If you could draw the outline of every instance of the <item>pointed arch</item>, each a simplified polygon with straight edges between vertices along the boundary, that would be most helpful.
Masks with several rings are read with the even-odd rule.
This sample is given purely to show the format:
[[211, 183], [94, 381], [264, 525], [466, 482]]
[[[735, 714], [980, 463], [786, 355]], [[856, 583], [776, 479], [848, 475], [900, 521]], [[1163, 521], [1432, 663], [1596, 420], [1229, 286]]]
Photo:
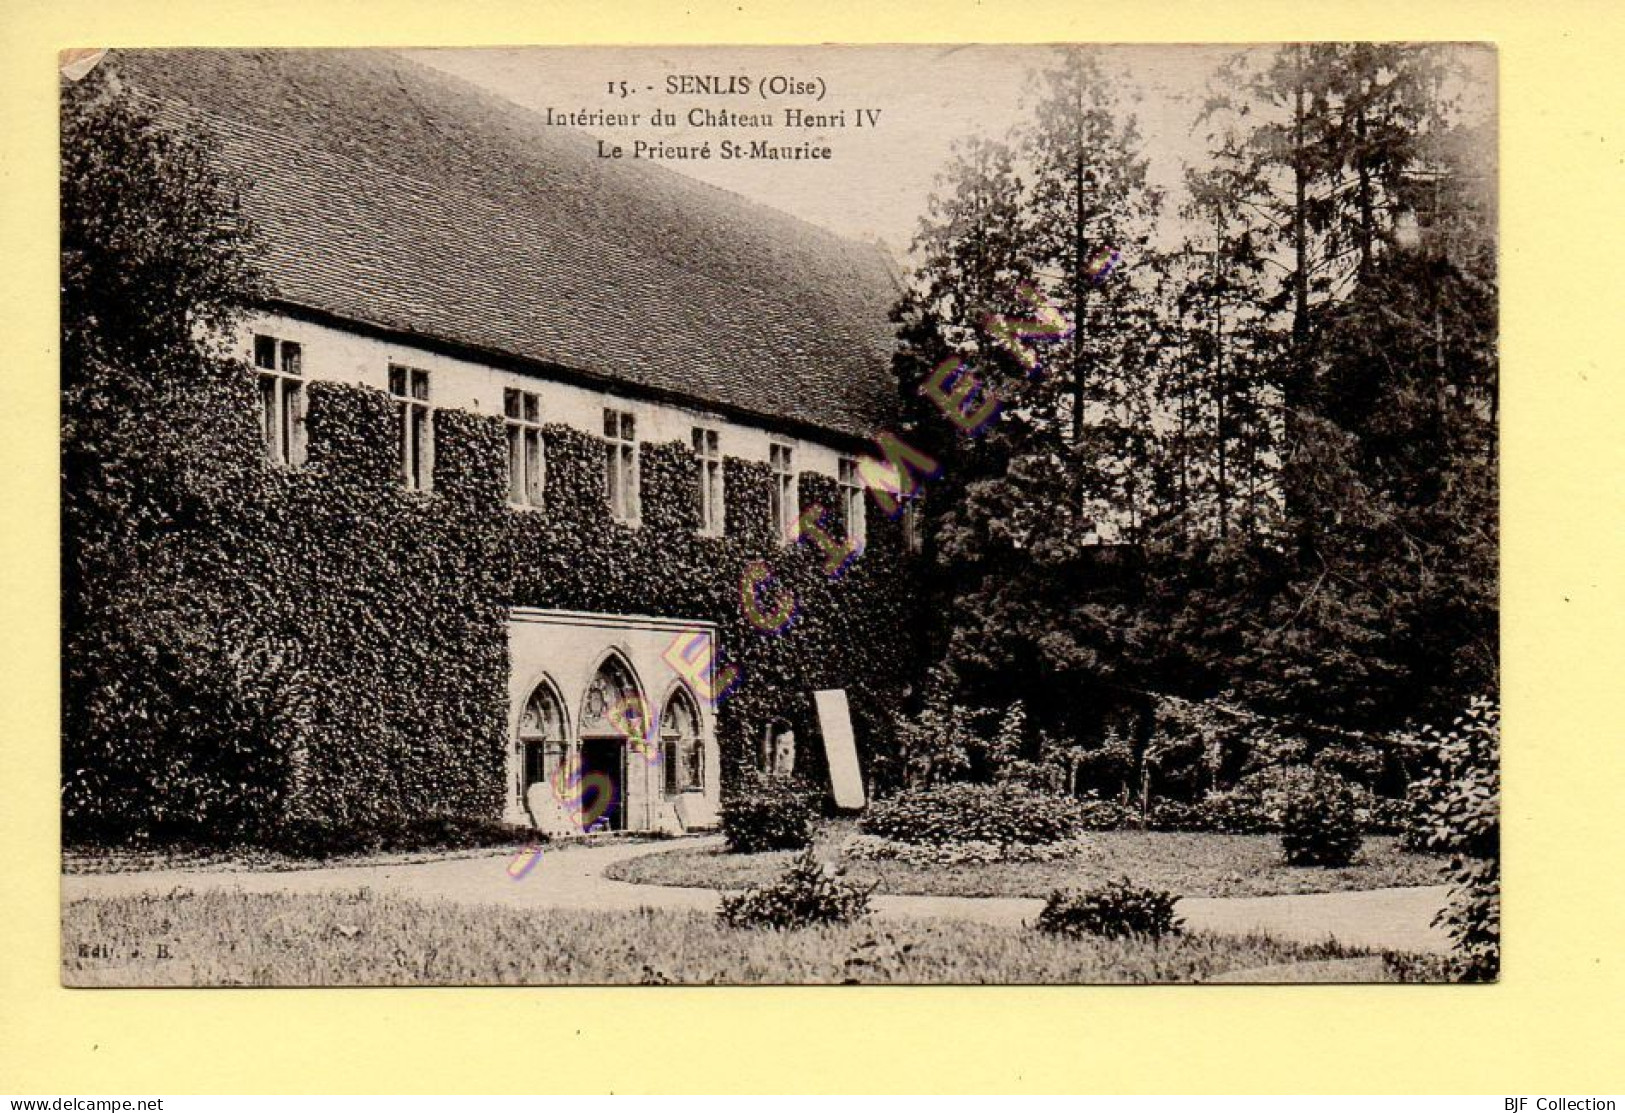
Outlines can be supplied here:
[[669, 796], [704, 789], [706, 759], [704, 722], [699, 702], [685, 683], [678, 679], [670, 688], [663, 704], [658, 722], [663, 768], [665, 793]]
[[529, 694], [520, 708], [513, 735], [515, 754], [516, 788], [520, 805], [529, 814], [533, 824], [540, 822], [531, 801], [532, 790], [538, 785], [548, 785], [565, 759], [570, 739], [568, 713], [557, 683], [544, 673], [532, 684]]
[[570, 723], [567, 707], [558, 684], [549, 674], [543, 673], [531, 684], [527, 698], [521, 707], [515, 731], [516, 737], [555, 737], [566, 740], [570, 735]]
[[583, 696], [578, 721], [578, 736], [642, 737], [648, 730], [649, 708], [640, 679], [627, 656], [618, 649], [611, 648], [599, 659]]

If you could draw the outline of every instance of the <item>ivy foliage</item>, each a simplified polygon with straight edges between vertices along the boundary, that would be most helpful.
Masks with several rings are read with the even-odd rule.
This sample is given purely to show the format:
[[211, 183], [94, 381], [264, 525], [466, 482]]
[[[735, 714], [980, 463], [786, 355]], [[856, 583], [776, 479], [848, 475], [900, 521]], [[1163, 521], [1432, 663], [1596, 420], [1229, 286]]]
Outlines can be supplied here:
[[[781, 545], [768, 518], [770, 472], [763, 464], [726, 459], [727, 535], [698, 534], [698, 460], [683, 443], [641, 445], [641, 522], [614, 522], [607, 506], [602, 440], [560, 425], [545, 427], [545, 507], [509, 508], [502, 419], [449, 409], [435, 410], [433, 490], [413, 492], [399, 484], [399, 417], [386, 393], [345, 383], [307, 383], [307, 462], [296, 470], [269, 464], [259, 446], [254, 371], [226, 354], [225, 339], [241, 313], [271, 292], [258, 272], [255, 231], [240, 215], [235, 184], [215, 176], [207, 148], [159, 129], [109, 87], [64, 93], [63, 240], [64, 827], [67, 838], [267, 840], [309, 823], [361, 827], [434, 816], [495, 819], [502, 809], [508, 726], [506, 619], [512, 606], [682, 617], [717, 625], [724, 657], [743, 671], [719, 718], [726, 778], [747, 765], [769, 720], [784, 719], [805, 739], [815, 738], [814, 689], [847, 688], [865, 760], [887, 746], [883, 726], [896, 703], [910, 590], [899, 529], [874, 514], [866, 556], [832, 579], [813, 545]], [[754, 627], [740, 605], [741, 576], [758, 561], [773, 572], [763, 590], [794, 597], [796, 621], [771, 637]], [[803, 475], [802, 498], [839, 510], [832, 482]]]
[[276, 806], [286, 754], [276, 723], [301, 721], [298, 648], [254, 628], [253, 618], [236, 606], [234, 586], [219, 576], [220, 563], [195, 543], [220, 509], [221, 493], [245, 467], [240, 445], [251, 442], [253, 401], [215, 339], [247, 304], [264, 293], [253, 229], [238, 207], [234, 188], [212, 172], [208, 149], [197, 141], [165, 133], [123, 96], [103, 71], [62, 91], [60, 185], [61, 206], [63, 755], [63, 827], [131, 837], [185, 827], [231, 838]]

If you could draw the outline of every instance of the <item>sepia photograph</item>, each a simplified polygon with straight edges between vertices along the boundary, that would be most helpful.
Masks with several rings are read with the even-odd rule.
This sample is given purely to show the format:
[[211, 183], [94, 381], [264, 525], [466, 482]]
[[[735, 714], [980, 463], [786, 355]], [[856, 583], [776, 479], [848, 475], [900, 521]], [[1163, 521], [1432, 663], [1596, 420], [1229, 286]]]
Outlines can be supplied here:
[[65, 987], [1485, 983], [1501, 977], [1498, 68], [1490, 43], [1336, 41], [1241, 44], [80, 49], [60, 56], [61, 979]]

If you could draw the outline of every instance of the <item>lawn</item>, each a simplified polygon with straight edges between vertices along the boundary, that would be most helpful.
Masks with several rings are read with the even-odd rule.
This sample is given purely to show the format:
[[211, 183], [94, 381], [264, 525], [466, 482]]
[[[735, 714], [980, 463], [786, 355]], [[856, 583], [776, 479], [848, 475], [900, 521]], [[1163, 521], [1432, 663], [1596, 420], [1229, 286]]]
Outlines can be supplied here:
[[[117, 847], [69, 846], [62, 850], [62, 873], [75, 875], [149, 872], [159, 870], [191, 870], [213, 872], [272, 872], [322, 869], [352, 865], [407, 864], [514, 853], [539, 844], [536, 840], [522, 838], [522, 832], [513, 832], [511, 839], [492, 838], [474, 845], [429, 845], [411, 849], [380, 849], [320, 856], [298, 855], [266, 847], [245, 845], [222, 848], [199, 846], [179, 846], [145, 850]], [[649, 841], [660, 836], [617, 832], [612, 834], [594, 834], [571, 839], [571, 845], [590, 846], [612, 843]]]
[[1332, 944], [1299, 945], [1262, 938], [1198, 934], [1157, 942], [1060, 939], [1025, 928], [954, 922], [886, 921], [782, 933], [724, 928], [708, 913], [692, 911], [525, 911], [400, 898], [363, 891], [312, 895], [181, 892], [72, 901], [63, 907], [62, 978], [67, 986], [236, 986], [503, 984], [1184, 983], [1286, 963], [1338, 960], [1365, 954]]
[[[824, 825], [815, 842], [815, 849], [828, 863], [844, 865], [850, 879], [877, 884], [879, 893], [922, 895], [1044, 897], [1057, 888], [1090, 886], [1126, 876], [1138, 884], [1168, 890], [1180, 896], [1233, 897], [1329, 892], [1441, 883], [1440, 857], [1400, 852], [1393, 837], [1368, 837], [1354, 864], [1344, 868], [1289, 867], [1282, 862], [1279, 838], [1272, 835], [1227, 835], [1200, 833], [1117, 831], [1088, 834], [1086, 851], [1077, 857], [1046, 863], [919, 865], [891, 862], [844, 861], [838, 847], [857, 830], [849, 820]], [[605, 874], [619, 880], [656, 884], [736, 889], [771, 879], [786, 867], [792, 852], [739, 855], [707, 849], [676, 849], [615, 864]]]

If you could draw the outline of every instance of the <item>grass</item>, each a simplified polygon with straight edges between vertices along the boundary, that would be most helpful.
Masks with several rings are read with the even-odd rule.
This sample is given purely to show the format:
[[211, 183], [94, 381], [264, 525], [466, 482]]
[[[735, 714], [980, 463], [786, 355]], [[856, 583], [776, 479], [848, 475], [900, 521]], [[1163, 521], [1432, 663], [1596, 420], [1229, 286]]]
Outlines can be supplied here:
[[197, 845], [184, 845], [145, 849], [123, 847], [67, 846], [62, 851], [63, 874], [106, 874], [168, 870], [207, 872], [236, 872], [295, 871], [358, 865], [406, 864], [491, 855], [498, 852], [514, 853], [543, 843], [592, 846], [618, 842], [643, 842], [667, 837], [654, 832], [615, 832], [551, 839], [538, 835], [527, 839], [522, 832], [505, 832], [470, 845], [430, 845], [407, 849], [374, 850], [320, 856], [292, 853], [267, 847], [244, 845], [221, 848]]
[[294, 871], [352, 865], [372, 865], [422, 862], [489, 855], [505, 848], [516, 853], [526, 845], [516, 840], [504, 847], [501, 843], [483, 847], [445, 848], [335, 855], [322, 858], [290, 854], [266, 848], [248, 846], [225, 848], [186, 847], [145, 850], [122, 848], [101, 849], [88, 847], [65, 848], [62, 855], [62, 873], [75, 875], [180, 870], [206, 872]]
[[[1353, 865], [1342, 868], [1294, 867], [1283, 864], [1279, 836], [1125, 831], [1089, 833], [1087, 850], [1078, 857], [1047, 863], [917, 865], [894, 862], [844, 861], [838, 847], [857, 830], [849, 820], [824, 825], [815, 841], [815, 850], [827, 862], [845, 865], [849, 879], [876, 884], [881, 893], [944, 896], [1045, 897], [1056, 888], [1092, 886], [1126, 876], [1139, 885], [1171, 891], [1179, 896], [1230, 897], [1312, 893], [1440, 884], [1441, 857], [1400, 852], [1393, 837], [1368, 837]], [[617, 863], [605, 875], [619, 880], [655, 884], [736, 889], [770, 880], [786, 867], [794, 852], [735, 855], [719, 850], [679, 849]]]
[[69, 986], [256, 986], [389, 985], [989, 983], [1011, 984], [1190, 983], [1233, 972], [1300, 962], [1327, 963], [1368, 954], [1333, 944], [1300, 945], [1263, 938], [1195, 934], [1157, 942], [1060, 939], [1023, 927], [928, 921], [887, 921], [782, 933], [724, 928], [711, 914], [694, 911], [525, 911], [422, 901], [361, 891], [307, 895], [175, 891], [170, 893], [76, 900], [63, 906], [62, 979]]

